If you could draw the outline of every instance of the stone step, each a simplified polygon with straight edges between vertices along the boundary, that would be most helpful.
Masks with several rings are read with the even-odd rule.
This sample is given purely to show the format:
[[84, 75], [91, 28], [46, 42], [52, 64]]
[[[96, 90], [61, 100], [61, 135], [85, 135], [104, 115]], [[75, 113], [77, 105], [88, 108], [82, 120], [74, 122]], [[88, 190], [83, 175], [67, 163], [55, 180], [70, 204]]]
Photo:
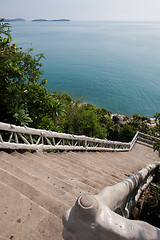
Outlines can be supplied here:
[[[27, 153], [26, 151], [25, 155], [39, 163], [43, 166], [47, 167], [54, 171], [56, 170], [56, 176], [60, 178], [61, 179], [65, 179], [66, 182], [68, 180], [66, 179], [74, 178], [74, 179], [87, 185], [92, 188], [97, 189], [101, 189], [102, 186], [99, 184], [89, 179], [88, 180], [89, 173], [85, 169], [81, 169], [73, 166], [73, 165], [66, 163], [65, 164], [62, 158], [60, 162], [59, 159], [54, 159], [54, 157], [49, 158], [43, 154], [35, 154]], [[58, 162], [59, 164], [56, 163]]]
[[62, 240], [62, 223], [60, 219], [52, 214], [51, 213], [28, 198], [0, 181], [0, 191], [1, 195], [0, 202], [0, 232], [2, 236], [0, 239], [3, 240], [10, 240], [8, 239], [23, 240], [27, 239], [34, 240]]
[[[76, 160], [77, 164], [82, 165], [85, 169], [90, 168], [91, 168], [92, 165], [92, 172], [94, 171], [99, 174], [98, 175], [97, 177], [98, 179], [98, 176], [102, 176], [104, 180], [105, 179], [109, 179], [113, 181], [112, 184], [114, 184], [124, 179], [124, 175], [122, 171], [121, 172], [119, 168], [118, 171], [114, 166], [111, 167], [107, 165], [100, 166], [102, 165], [97, 163], [97, 159], [96, 157], [95, 159], [91, 153], [77, 153], [77, 158]], [[59, 155], [63, 160], [64, 158], [64, 156], [68, 154], [66, 154], [60, 153]], [[72, 158], [68, 156], [68, 162], [72, 162], [73, 159]], [[105, 185], [107, 184], [107, 181], [105, 181]], [[117, 170], [119, 173], [117, 176]]]
[[[75, 168], [76, 169], [78, 168], [82, 175], [83, 172], [83, 176], [85, 174], [87, 174], [87, 178], [89, 178], [93, 181], [98, 181], [98, 183], [102, 184], [102, 187], [107, 184], [108, 185], [109, 183], [109, 185], [117, 183], [117, 179], [114, 178], [114, 176], [111, 176], [107, 173], [109, 172], [103, 172], [102, 169], [100, 170], [95, 166], [93, 165], [92, 161], [90, 161], [86, 158], [83, 157], [82, 161], [78, 161], [77, 158], [75, 162], [75, 159], [72, 157], [68, 157], [66, 156], [67, 154], [60, 153], [57, 158], [59, 158], [63, 160], [63, 162], [65, 161], [68, 166], [71, 166]], [[51, 154], [54, 158], [54, 154], [51, 153], [50, 156]], [[70, 154], [69, 152], [68, 154]]]
[[57, 200], [36, 188], [23, 181], [19, 178], [4, 170], [0, 168], [0, 181], [12, 188], [14, 189], [36, 203], [44, 208], [56, 216], [60, 218], [62, 217], [64, 213], [69, 207], [69, 204], [68, 206], [61, 202]]
[[[123, 165], [118, 164], [119, 160], [120, 159], [116, 157], [116, 153], [112, 152], [104, 153], [94, 152], [96, 153], [90, 153], [90, 155], [92, 158], [93, 165], [97, 168], [102, 171], [102, 170], [104, 171], [106, 170], [113, 173], [114, 175], [116, 172], [116, 176], [122, 176], [120, 177], [124, 178], [124, 173], [125, 175], [126, 170]], [[123, 159], [121, 159], [122, 164], [123, 163]], [[88, 157], [86, 154], [86, 158]], [[98, 158], [98, 162], [97, 164], [97, 160]]]
[[[45, 162], [49, 161], [49, 163], [53, 163], [53, 167], [57, 162], [61, 168], [63, 167], [64, 170], [66, 175], [71, 176], [69, 175], [76, 177], [80, 176], [81, 178], [81, 182], [85, 183], [90, 186], [94, 188], [100, 188], [102, 187], [101, 184], [104, 184], [104, 179], [101, 181], [103, 181], [102, 183], [100, 182], [95, 181], [95, 179], [93, 176], [93, 180], [88, 178], [92, 175], [94, 176], [94, 174], [92, 174], [92, 172], [87, 169], [84, 168], [83, 165], [79, 166], [81, 165], [71, 164], [68, 160], [67, 162], [65, 158], [64, 160], [62, 156], [62, 158], [56, 157], [56, 154], [51, 155], [53, 154], [43, 153], [43, 154], [38, 153], [34, 153], [34, 156], [41, 158], [41, 155], [43, 155]], [[99, 175], [96, 175], [96, 181], [98, 177], [99, 179]]]
[[121, 165], [126, 173], [134, 174], [136, 172], [140, 170], [144, 167], [148, 165], [147, 162], [147, 160], [143, 161], [142, 157], [141, 159], [134, 156], [130, 156], [127, 154], [125, 155], [119, 155], [121, 156], [115, 155], [116, 160], [117, 159], [118, 159], [117, 161], [117, 165]]
[[[76, 154], [77, 160], [81, 159], [80, 161], [84, 161], [84, 165], [89, 163], [89, 159], [90, 157], [92, 161], [92, 165], [101, 170], [102, 171], [109, 167], [109, 168], [113, 174], [120, 177], [120, 179], [125, 177], [126, 176], [134, 173], [140, 170], [144, 167], [150, 163], [154, 161], [155, 162], [159, 161], [159, 159], [158, 154], [157, 154], [152, 151], [154, 150], [144, 146], [143, 153], [144, 154], [138, 155], [137, 152], [140, 149], [134, 150], [130, 152], [106, 152], [108, 153], [103, 152], [79, 153], [73, 153], [71, 154]], [[142, 148], [142, 146], [138, 144], [135, 144], [136, 148]], [[82, 158], [88, 160], [86, 161], [82, 160]], [[98, 165], [97, 162], [97, 158], [98, 160]]]
[[73, 187], [60, 179], [55, 177], [51, 171], [49, 172], [46, 171], [49, 169], [46, 169], [37, 163], [27, 157], [26, 157], [19, 153], [15, 152], [14, 153], [15, 157], [4, 152], [1, 152], [0, 157], [5, 160], [6, 159], [10, 162], [15, 166], [22, 169], [27, 172], [32, 174], [32, 175], [45, 181], [67, 192], [69, 192]]
[[88, 178], [89, 174], [87, 170], [82, 168], [77, 168], [77, 166], [75, 167], [72, 163], [72, 165], [62, 159], [58, 159], [53, 156], [50, 157], [50, 154], [44, 154], [34, 153], [34, 159], [38, 159], [36, 160], [43, 159], [43, 161], [41, 160], [42, 164], [45, 164], [45, 166], [49, 166], [52, 168], [56, 167], [56, 170], [62, 172], [64, 176], [73, 177], [82, 182], [96, 189], [99, 188], [100, 190], [101, 186], [99, 183], [97, 183], [89, 179]]
[[[76, 160], [70, 158], [70, 160], [63, 159], [63, 154], [61, 157], [61, 155], [57, 157], [55, 153], [51, 154], [53, 153], [47, 154], [49, 153], [44, 153], [45, 156], [48, 155], [48, 158], [53, 159], [57, 160], [55, 161], [62, 159], [60, 160], [67, 163], [64, 163], [68, 166], [72, 165], [73, 166], [76, 168], [80, 168], [82, 169], [83, 177], [84, 175], [86, 179], [84, 181], [87, 179], [91, 180], [92, 182], [96, 182], [98, 184], [102, 187], [106, 185], [111, 185], [115, 184], [116, 181], [110, 178], [107, 178], [107, 175], [100, 172], [99, 173], [95, 172], [95, 168], [93, 171], [92, 164], [89, 162], [87, 166], [84, 163], [85, 159], [83, 159], [83, 162], [74, 161]], [[35, 153], [38, 154], [40, 153]]]
[[[90, 171], [93, 175], [93, 173], [97, 175], [96, 176], [102, 175], [103, 177], [103, 173], [100, 173], [102, 172], [98, 170], [100, 169], [94, 168], [95, 167], [91, 164], [93, 163], [93, 159], [90, 159], [90, 153], [76, 152], [77, 153], [71, 152], [64, 152], [60, 153], [56, 153], [56, 158], [63, 159], [63, 163], [65, 161], [67, 165], [72, 163], [72, 165], [76, 167], [75, 168], [79, 167], [78, 168], [82, 169], [83, 173]], [[83, 166], [87, 158], [87, 161], [88, 165]], [[55, 154], [54, 153], [50, 153], [51, 156], [55, 156]], [[80, 159], [78, 157], [80, 154], [81, 156], [81, 162]]]
[[11, 163], [6, 160], [2, 160], [0, 157], [0, 168], [4, 170], [5, 170], [13, 175], [14, 175], [19, 178], [23, 181], [36, 188], [50, 196], [58, 200], [61, 200], [63, 196], [63, 203], [67, 205], [71, 205], [75, 199], [72, 195], [64, 191], [56, 186], [53, 186], [53, 185], [42, 180], [21, 169], [15, 166]]
[[9, 239], [24, 240], [22, 239], [41, 240], [47, 240], [51, 239], [61, 240], [62, 227], [61, 218], [65, 211], [71, 206], [73, 206], [77, 198], [80, 194], [88, 192], [92, 194], [97, 194], [106, 186], [115, 184], [130, 175], [137, 172], [149, 164], [159, 161], [158, 154], [154, 153], [152, 149], [148, 147], [144, 144], [136, 143], [131, 152], [82, 152], [36, 153], [25, 153], [23, 154], [16, 152], [9, 154], [0, 150], [0, 190], [1, 194], [0, 203], [0, 239], [4, 240]]
[[2, 151], [1, 158], [5, 158], [9, 159], [10, 162], [19, 168], [20, 168], [45, 181], [64, 190], [66, 193], [67, 191], [66, 196], [72, 194], [73, 198], [74, 202], [75, 200], [80, 194], [88, 192], [89, 193], [93, 194], [93, 195], [98, 193], [98, 190], [90, 187], [81, 182], [80, 182], [73, 178], [67, 179], [67, 181], [61, 173], [61, 178], [64, 178], [62, 179], [56, 177], [60, 177], [55, 168], [55, 171], [54, 171], [50, 169], [43, 166], [37, 162], [24, 155], [14, 151], [13, 155], [8, 155], [7, 153], [3, 152]]
[[[20, 154], [16, 152], [12, 154], [22, 160], [24, 159], [28, 159], [30, 162], [27, 164], [34, 166], [32, 165], [36, 166], [36, 168], [42, 169], [48, 173], [52, 174], [52, 175], [58, 179], [59, 179], [65, 183], [69, 184], [70, 186], [78, 188], [92, 194], [97, 194], [98, 190], [82, 182], [80, 177], [73, 177], [76, 176], [74, 173], [69, 176], [66, 176], [65, 173], [65, 169], [55, 168], [50, 162], [48, 166], [48, 163], [44, 161], [43, 160], [40, 164], [39, 161], [39, 159], [35, 158], [35, 156], [32, 157], [32, 154], [30, 154], [26, 153], [20, 156]], [[72, 188], [71, 187], [68, 191], [72, 190]], [[32, 159], [30, 158], [31, 156], [32, 158]]]
[[[100, 166], [101, 166], [101, 170], [106, 169], [106, 168], [110, 169], [110, 172], [112, 172], [112, 174], [118, 176], [123, 179], [124, 179], [126, 175], [131, 175], [132, 165], [134, 165], [136, 164], [132, 162], [134, 161], [129, 161], [128, 157], [126, 155], [123, 155], [127, 157], [121, 157], [120, 159], [119, 155], [113, 152], [108, 152], [107, 155], [104, 153], [100, 153], [96, 152], [95, 155], [95, 159], [93, 159], [93, 162], [96, 161], [97, 158]], [[113, 168], [114, 170], [113, 172], [112, 170]], [[137, 168], [137, 163], [136, 166]], [[103, 169], [102, 168], [103, 166]]]
[[[82, 161], [83, 161], [83, 158], [87, 159], [89, 163], [89, 160], [93, 165], [94, 167], [95, 165], [96, 169], [101, 171], [101, 164], [98, 164], [97, 162], [97, 158], [98, 160], [100, 159], [105, 155], [106, 157], [106, 153], [102, 152], [92, 152], [76, 153], [72, 152], [72, 156], [73, 154], [77, 154], [76, 155], [77, 160]], [[120, 167], [115, 166], [117, 165], [112, 164], [112, 159], [110, 158], [109, 151], [107, 154], [107, 158], [105, 159], [107, 159], [111, 162], [112, 166], [112, 168], [116, 171], [120, 171], [123, 169]], [[102, 167], [105, 167], [105, 163], [104, 166]]]
[[9, 239], [2, 236], [0, 236], [0, 240], [7, 240]]

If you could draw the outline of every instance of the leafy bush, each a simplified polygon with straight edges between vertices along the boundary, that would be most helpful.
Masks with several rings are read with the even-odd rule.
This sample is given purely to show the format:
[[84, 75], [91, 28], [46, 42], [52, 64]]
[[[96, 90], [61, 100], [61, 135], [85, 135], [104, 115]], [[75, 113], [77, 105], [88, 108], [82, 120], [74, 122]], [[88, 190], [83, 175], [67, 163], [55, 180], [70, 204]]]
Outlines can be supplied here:
[[[154, 116], [156, 120], [157, 124], [155, 129], [156, 137], [159, 137], [160, 135], [160, 120], [159, 122], [160, 118], [160, 113], [156, 113]], [[154, 151], [158, 151], [160, 154], [160, 142], [155, 143], [153, 145]]]
[[155, 226], [156, 227], [160, 228], [160, 170], [159, 170], [156, 175], [156, 176], [153, 181], [150, 185], [145, 194], [143, 210], [141, 214], [140, 220], [146, 221], [147, 222]]
[[26, 51], [19, 47], [18, 48], [16, 43], [12, 43], [12, 38], [10, 32], [10, 26], [1, 19], [0, 22], [0, 113], [0, 121], [11, 123], [19, 125], [28, 125], [32, 127], [39, 128], [44, 128], [54, 130], [58, 130], [58, 126], [55, 125], [55, 115], [61, 113], [61, 105], [56, 101], [45, 87], [46, 80], [44, 79], [40, 82], [40, 78], [43, 72], [41, 69], [42, 65], [40, 60], [44, 58], [43, 54], [40, 54], [33, 56], [33, 48]]

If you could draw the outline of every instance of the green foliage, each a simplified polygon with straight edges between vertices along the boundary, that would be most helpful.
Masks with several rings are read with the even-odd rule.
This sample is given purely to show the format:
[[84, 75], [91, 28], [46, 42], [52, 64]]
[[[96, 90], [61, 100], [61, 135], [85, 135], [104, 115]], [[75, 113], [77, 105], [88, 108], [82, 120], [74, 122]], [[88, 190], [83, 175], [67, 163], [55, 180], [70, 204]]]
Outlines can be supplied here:
[[154, 116], [157, 122], [160, 118], [160, 113], [156, 113], [155, 115], [154, 113]]
[[129, 120], [129, 125], [133, 127], [136, 130], [147, 134], [148, 132], [149, 134], [150, 126], [149, 124], [151, 123], [150, 118], [146, 117], [147, 116], [142, 116], [138, 114], [134, 114], [130, 121]]
[[0, 35], [3, 35], [8, 37], [12, 36], [9, 34], [11, 33], [11, 29], [9, 28], [11, 28], [9, 24], [5, 22], [4, 21], [3, 17], [1, 20], [0, 18]]
[[54, 91], [53, 96], [56, 100], [59, 100], [64, 107], [64, 113], [63, 118], [61, 115], [58, 119], [58, 122], [64, 132], [69, 133], [88, 136], [93, 137], [103, 138], [103, 139], [107, 137], [107, 130], [105, 126], [107, 120], [107, 116], [111, 114], [110, 113], [109, 111], [105, 109], [96, 108], [93, 104], [83, 103], [82, 99], [73, 99], [66, 93], [61, 93], [55, 92]]
[[148, 190], [148, 191], [145, 197], [145, 202], [141, 216], [140, 220], [146, 221], [154, 226], [159, 228], [160, 226], [160, 197], [159, 199], [160, 193], [160, 170], [158, 170], [156, 175], [149, 187]]
[[70, 120], [69, 125], [68, 125], [72, 132], [77, 132], [77, 134], [84, 135], [84, 134], [88, 136], [94, 137], [105, 138], [107, 137], [107, 131], [100, 123], [98, 114], [96, 114], [96, 111], [95, 106], [94, 106], [90, 104], [85, 104], [78, 107], [76, 112], [74, 112], [74, 116], [73, 117], [71, 122]]
[[121, 128], [120, 135], [120, 140], [122, 141], [123, 140], [125, 142], [130, 142], [133, 138], [137, 131], [131, 126], [131, 125], [127, 124], [125, 126]]
[[[156, 113], [154, 116], [156, 120], [157, 125], [156, 126], [155, 133], [156, 131], [156, 137], [159, 137], [160, 135], [160, 113]], [[155, 143], [153, 145], [154, 151], [158, 151], [160, 154], [160, 142]]]
[[154, 189], [159, 191], [160, 193], [160, 182], [159, 184], [157, 183], [151, 183], [151, 185]]
[[40, 78], [43, 72], [41, 69], [42, 66], [41, 61], [44, 57], [43, 54], [33, 55], [33, 49], [29, 49], [26, 51], [19, 47], [18, 48], [16, 43], [12, 43], [12, 39], [10, 33], [10, 29], [9, 25], [0, 20], [0, 110], [1, 114], [0, 117], [0, 121], [17, 124], [24, 125], [28, 125], [32, 127], [38, 128], [42, 128], [54, 130], [59, 130], [59, 127], [55, 125], [55, 119], [57, 114], [61, 114], [61, 104], [55, 100], [45, 87], [46, 79], [40, 80]]
[[70, 97], [67, 93], [62, 93], [54, 92], [53, 97], [61, 103], [64, 108], [64, 115], [57, 118], [57, 122], [63, 132], [75, 134], [87, 135], [88, 136], [102, 138], [106, 138], [110, 140], [114, 140], [128, 142], [132, 140], [137, 131], [140, 131], [147, 134], [155, 135], [155, 128], [151, 127], [151, 121], [149, 117], [138, 115], [140, 114], [135, 114], [131, 117], [126, 116], [123, 120], [127, 122], [123, 126], [113, 123], [111, 116], [111, 112], [103, 108], [98, 108], [91, 104], [84, 103], [82, 99], [74, 99]]

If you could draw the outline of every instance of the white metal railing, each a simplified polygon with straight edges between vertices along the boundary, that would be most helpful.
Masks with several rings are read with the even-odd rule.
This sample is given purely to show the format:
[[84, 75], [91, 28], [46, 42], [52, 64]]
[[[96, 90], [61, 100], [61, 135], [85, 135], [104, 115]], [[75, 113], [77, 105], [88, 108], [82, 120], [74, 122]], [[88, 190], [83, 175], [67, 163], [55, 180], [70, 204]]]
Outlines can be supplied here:
[[156, 142], [159, 142], [160, 144], [160, 138], [155, 137], [150, 135], [139, 132], [138, 133], [137, 139], [143, 142], [146, 142], [148, 144], [152, 144]]
[[22, 149], [39, 151], [48, 150], [65, 150], [94, 151], [130, 151], [134, 145], [137, 140], [143, 141], [145, 140], [151, 143], [151, 138], [153, 142], [154, 141], [160, 141], [160, 139], [138, 132], [137, 132], [132, 141], [128, 143], [116, 141], [103, 140], [101, 139], [75, 135], [70, 134], [60, 133], [45, 130], [37, 129], [26, 127], [17, 126], [10, 124], [0, 122], [0, 149]]
[[107, 240], [129, 240], [133, 239], [138, 240], [160, 240], [160, 230], [149, 224], [145, 222], [133, 220], [128, 220], [134, 208], [142, 193], [147, 187], [152, 180], [157, 170], [160, 166], [160, 162], [150, 165], [143, 169], [139, 172], [127, 178], [121, 182], [113, 186], [106, 187], [97, 195], [93, 196], [87, 193], [80, 196], [77, 200], [74, 206], [65, 213], [63, 217], [63, 238], [66, 240]]

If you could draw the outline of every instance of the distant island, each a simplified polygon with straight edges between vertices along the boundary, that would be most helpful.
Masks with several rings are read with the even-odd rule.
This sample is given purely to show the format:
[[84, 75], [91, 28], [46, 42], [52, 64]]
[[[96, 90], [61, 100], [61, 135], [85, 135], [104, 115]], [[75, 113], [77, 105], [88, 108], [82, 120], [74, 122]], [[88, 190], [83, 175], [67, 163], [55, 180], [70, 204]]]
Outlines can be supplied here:
[[60, 21], [71, 21], [68, 19], [58, 19], [54, 20], [40, 19], [35, 19], [31, 21], [34, 22], [47, 22]]
[[4, 22], [19, 22], [23, 21], [23, 22], [27, 20], [20, 18], [16, 18], [14, 19], [5, 19]]
[[[53, 20], [41, 19], [34, 19], [30, 21], [35, 22], [56, 22], [59, 21], [57, 22], [66, 21], [70, 21], [70, 19], [57, 19]], [[15, 18], [13, 19], [4, 19], [4, 22], [23, 22], [27, 20], [20, 18]]]

